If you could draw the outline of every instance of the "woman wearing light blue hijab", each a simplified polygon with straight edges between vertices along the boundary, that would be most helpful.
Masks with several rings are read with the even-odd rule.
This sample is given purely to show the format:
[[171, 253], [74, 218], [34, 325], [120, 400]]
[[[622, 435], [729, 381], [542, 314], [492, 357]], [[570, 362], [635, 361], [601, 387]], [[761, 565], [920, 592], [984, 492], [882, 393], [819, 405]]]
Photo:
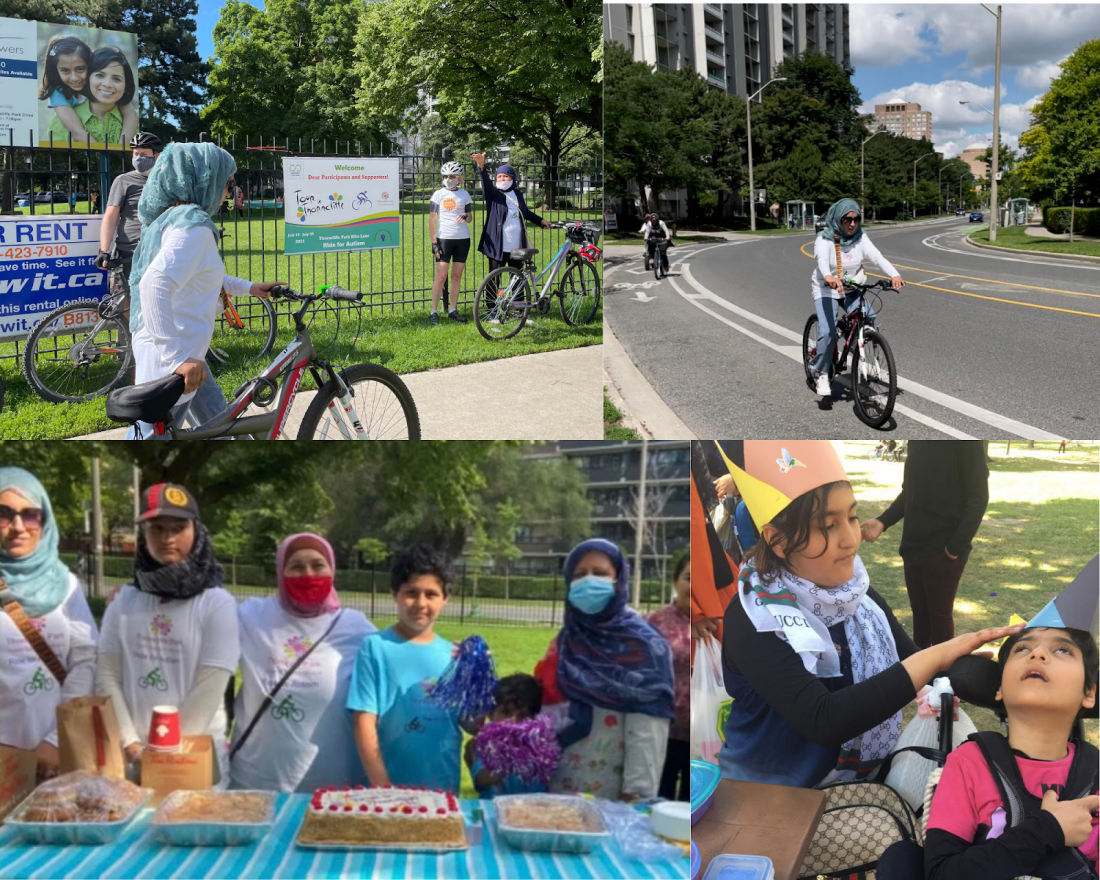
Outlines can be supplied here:
[[226, 274], [217, 246], [218, 232], [211, 218], [226, 197], [236, 167], [232, 155], [213, 144], [171, 144], [165, 148], [149, 176], [137, 208], [143, 231], [133, 257], [130, 288], [138, 293], [131, 310], [130, 325], [133, 336], [136, 384], [153, 381], [177, 372], [185, 378], [185, 391], [174, 414], [178, 420], [186, 416], [192, 427], [207, 422], [226, 407], [226, 398], [206, 369], [204, 358], [212, 339], [223, 287], [230, 296], [250, 294], [266, 298], [272, 287], [285, 282], [252, 283]]
[[[830, 207], [825, 216], [825, 227], [815, 240], [814, 256], [817, 265], [812, 276], [813, 294], [819, 327], [816, 358], [813, 367], [816, 372], [816, 392], [823, 397], [832, 396], [829, 368], [832, 363], [836, 339], [836, 312], [841, 299], [846, 313], [852, 309], [858, 300], [858, 294], [843, 294], [842, 278], [859, 279], [863, 272], [863, 259], [869, 258], [891, 277], [893, 288], [898, 291], [904, 284], [899, 274], [870, 241], [862, 228], [859, 204], [851, 199], [841, 199]], [[841, 268], [837, 271], [837, 240], [841, 251]], [[866, 315], [873, 320], [874, 315], [868, 303]]]
[[[19, 467], [1, 467], [0, 478], [0, 606], [0, 740], [4, 745], [36, 752], [41, 779], [57, 773], [56, 707], [64, 700], [92, 694], [98, 632], [80, 583], [58, 556], [59, 535], [50, 500], [41, 483], [29, 472]], [[36, 633], [47, 648], [45, 652], [36, 647], [24, 632]], [[59, 679], [55, 662], [64, 670]]]

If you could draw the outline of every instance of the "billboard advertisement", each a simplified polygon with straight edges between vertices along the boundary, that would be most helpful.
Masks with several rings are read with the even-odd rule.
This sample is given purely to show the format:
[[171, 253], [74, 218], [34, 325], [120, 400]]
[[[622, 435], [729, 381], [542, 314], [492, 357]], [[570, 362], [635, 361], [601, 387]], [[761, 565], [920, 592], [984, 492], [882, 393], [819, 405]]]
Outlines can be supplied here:
[[[81, 300], [101, 300], [107, 293], [107, 273], [95, 267], [94, 262], [98, 253], [101, 217], [97, 215], [42, 215], [17, 219], [0, 219], [0, 341], [25, 337], [40, 319], [59, 306]], [[82, 320], [81, 312], [70, 316], [73, 321]], [[87, 320], [94, 324], [94, 313], [89, 312]]]
[[317, 158], [284, 157], [283, 161], [285, 253], [289, 255], [381, 248], [395, 248], [400, 246], [399, 160], [349, 157]]
[[90, 144], [95, 148], [125, 149], [138, 127], [138, 46], [135, 34], [72, 25], [52, 24], [0, 17], [0, 141], [6, 144], [10, 128], [17, 146], [36, 146], [67, 145], [70, 135], [74, 144]]

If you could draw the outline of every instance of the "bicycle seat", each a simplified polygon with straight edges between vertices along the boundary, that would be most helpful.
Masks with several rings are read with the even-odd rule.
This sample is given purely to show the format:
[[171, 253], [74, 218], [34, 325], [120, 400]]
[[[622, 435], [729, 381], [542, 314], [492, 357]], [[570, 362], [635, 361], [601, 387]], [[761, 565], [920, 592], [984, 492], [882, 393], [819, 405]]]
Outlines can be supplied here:
[[130, 424], [138, 421], [153, 422], [161, 421], [184, 393], [185, 384], [183, 376], [174, 373], [161, 379], [146, 383], [117, 389], [108, 394], [106, 404], [106, 415], [113, 421]]
[[510, 259], [515, 260], [524, 260], [531, 259], [540, 252], [537, 248], [526, 248], [510, 251]]

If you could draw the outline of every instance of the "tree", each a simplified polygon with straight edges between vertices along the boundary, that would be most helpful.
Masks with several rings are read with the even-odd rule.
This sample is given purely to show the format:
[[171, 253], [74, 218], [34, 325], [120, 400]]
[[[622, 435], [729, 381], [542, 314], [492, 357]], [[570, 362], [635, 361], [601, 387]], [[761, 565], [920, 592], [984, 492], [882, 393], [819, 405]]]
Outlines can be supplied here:
[[358, 29], [356, 70], [362, 83], [359, 105], [363, 118], [383, 120], [391, 130], [418, 124], [427, 111], [421, 96], [431, 94], [442, 117], [455, 126], [487, 125], [535, 149], [556, 166], [568, 148], [575, 125], [597, 132], [602, 126], [601, 41], [601, 4], [595, 0], [534, 0], [491, 3], [463, 0], [442, 4], [434, 0], [389, 0], [364, 5]]
[[846, 150], [839, 152], [833, 160], [824, 169], [821, 176], [820, 191], [820, 197], [825, 201], [831, 203], [843, 198], [849, 198], [858, 197], [860, 182], [859, 158], [853, 153]]
[[244, 528], [244, 516], [238, 508], [230, 511], [224, 523], [212, 537], [212, 544], [217, 554], [231, 557], [231, 583], [235, 588], [237, 584], [236, 571], [237, 557], [245, 550], [249, 542], [249, 537]]
[[355, 37], [362, 4], [352, 0], [270, 0], [261, 11], [243, 0], [226, 0], [214, 30], [215, 62], [210, 78], [210, 102], [201, 115], [213, 134], [223, 136], [285, 136], [295, 140], [357, 140], [365, 144], [383, 139], [383, 129], [378, 123], [379, 114], [364, 113], [359, 103], [360, 79], [355, 69]]
[[816, 203], [821, 186], [822, 177], [825, 167], [821, 152], [810, 137], [803, 137], [789, 155], [779, 162], [774, 164], [765, 180], [770, 196], [782, 202], [793, 199], [798, 199]]

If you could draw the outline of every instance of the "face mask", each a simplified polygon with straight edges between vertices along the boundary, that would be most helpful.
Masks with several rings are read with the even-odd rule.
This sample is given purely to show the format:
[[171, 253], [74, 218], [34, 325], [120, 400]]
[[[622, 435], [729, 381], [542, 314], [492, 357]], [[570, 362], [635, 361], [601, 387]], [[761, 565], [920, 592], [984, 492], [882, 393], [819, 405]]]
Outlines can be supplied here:
[[134, 156], [132, 161], [135, 169], [139, 174], [147, 175], [151, 172], [156, 160], [156, 156]]
[[443, 183], [445, 188], [452, 190], [456, 190], [460, 185], [460, 181], [456, 179], [448, 179], [444, 178]]
[[307, 606], [317, 606], [327, 598], [333, 587], [333, 576], [302, 575], [302, 576], [290, 576], [284, 577], [284, 586], [291, 599], [297, 604]]
[[497, 183], [497, 189], [503, 192], [508, 192], [512, 190], [514, 182], [511, 178], [505, 184]]
[[595, 614], [604, 610], [610, 603], [615, 593], [615, 582], [610, 578], [593, 575], [589, 575], [573, 581], [570, 586], [568, 597], [571, 604], [580, 611], [587, 614]]

